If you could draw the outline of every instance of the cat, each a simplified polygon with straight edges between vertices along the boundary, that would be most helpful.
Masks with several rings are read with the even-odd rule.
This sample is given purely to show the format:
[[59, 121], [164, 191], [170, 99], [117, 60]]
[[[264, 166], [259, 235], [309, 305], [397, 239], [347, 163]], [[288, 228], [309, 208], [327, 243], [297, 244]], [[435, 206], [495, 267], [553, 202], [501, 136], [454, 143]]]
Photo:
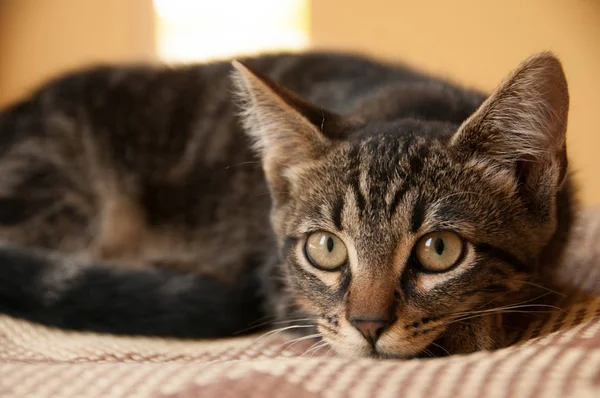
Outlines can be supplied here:
[[553, 286], [552, 271], [562, 255], [576, 207], [566, 153], [566, 133], [569, 97], [561, 62], [551, 53], [539, 53], [523, 61], [489, 96], [399, 65], [356, 54], [309, 52], [301, 54], [274, 54], [189, 66], [95, 66], [56, 78], [0, 114], [0, 313], [60, 328], [110, 333], [190, 338], [214, 338], [234, 335], [266, 322], [308, 334], [317, 333], [341, 355], [389, 358], [410, 358], [432, 352], [439, 356], [501, 348], [511, 342], [510, 309], [547, 294], [543, 287]]

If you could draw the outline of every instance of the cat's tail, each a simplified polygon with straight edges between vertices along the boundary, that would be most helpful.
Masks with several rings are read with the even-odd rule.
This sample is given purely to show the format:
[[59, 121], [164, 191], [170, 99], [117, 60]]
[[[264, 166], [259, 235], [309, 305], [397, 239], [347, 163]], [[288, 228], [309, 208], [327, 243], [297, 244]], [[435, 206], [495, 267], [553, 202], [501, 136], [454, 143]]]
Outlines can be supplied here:
[[50, 256], [45, 253], [14, 246], [0, 245], [0, 313], [59, 328], [121, 334], [127, 334], [189, 338], [207, 338], [233, 335], [247, 330], [264, 316], [260, 294], [259, 279], [255, 272], [249, 272], [237, 286], [231, 286], [213, 279], [169, 269], [120, 269], [104, 265], [82, 265]]

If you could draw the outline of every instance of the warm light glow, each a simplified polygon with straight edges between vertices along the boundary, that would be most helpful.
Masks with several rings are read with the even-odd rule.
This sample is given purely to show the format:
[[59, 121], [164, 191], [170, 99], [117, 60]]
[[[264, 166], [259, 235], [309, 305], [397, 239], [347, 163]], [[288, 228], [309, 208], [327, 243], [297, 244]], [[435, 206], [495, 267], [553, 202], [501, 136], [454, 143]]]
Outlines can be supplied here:
[[234, 55], [279, 50], [298, 50], [308, 46], [308, 0], [154, 0], [156, 17], [158, 56], [165, 61], [189, 62], [228, 57]]

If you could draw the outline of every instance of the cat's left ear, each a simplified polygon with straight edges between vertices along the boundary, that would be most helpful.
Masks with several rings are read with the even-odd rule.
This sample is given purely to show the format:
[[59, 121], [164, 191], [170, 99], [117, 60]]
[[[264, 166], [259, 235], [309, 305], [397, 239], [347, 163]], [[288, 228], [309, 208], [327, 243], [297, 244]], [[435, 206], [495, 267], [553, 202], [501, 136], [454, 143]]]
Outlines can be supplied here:
[[472, 154], [503, 164], [515, 170], [520, 183], [521, 193], [534, 200], [547, 197], [551, 190], [559, 189], [565, 179], [567, 171], [566, 135], [569, 101], [567, 82], [559, 60], [550, 53], [541, 53], [530, 57], [518, 66], [491, 95], [471, 117], [465, 121], [451, 140], [451, 145], [458, 149], [461, 153]]
[[235, 69], [232, 75], [237, 95], [240, 100], [242, 113], [242, 120], [247, 134], [253, 139], [255, 148], [261, 156], [266, 177], [277, 197], [288, 191], [293, 168], [314, 161], [328, 150], [340, 129], [341, 117], [309, 103], [287, 89], [254, 71], [240, 62], [234, 61], [233, 65]]

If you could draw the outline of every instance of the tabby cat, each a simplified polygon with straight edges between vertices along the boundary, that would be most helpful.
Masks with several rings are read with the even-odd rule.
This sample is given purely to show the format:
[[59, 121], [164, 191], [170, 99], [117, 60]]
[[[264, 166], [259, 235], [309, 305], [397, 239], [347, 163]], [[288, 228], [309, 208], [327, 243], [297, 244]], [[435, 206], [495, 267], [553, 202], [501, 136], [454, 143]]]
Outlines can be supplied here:
[[0, 112], [0, 251], [0, 313], [62, 328], [124, 334], [201, 338], [235, 335], [267, 321], [318, 334], [338, 353], [351, 356], [412, 357], [431, 351], [442, 355], [505, 347], [513, 330], [506, 310], [543, 296], [569, 233], [574, 205], [566, 157], [568, 89], [560, 62], [550, 53], [537, 54], [522, 62], [489, 97], [396, 65], [352, 54], [318, 53], [267, 55], [228, 62], [170, 68], [154, 66], [101, 66], [71, 73], [45, 85], [26, 99]]

